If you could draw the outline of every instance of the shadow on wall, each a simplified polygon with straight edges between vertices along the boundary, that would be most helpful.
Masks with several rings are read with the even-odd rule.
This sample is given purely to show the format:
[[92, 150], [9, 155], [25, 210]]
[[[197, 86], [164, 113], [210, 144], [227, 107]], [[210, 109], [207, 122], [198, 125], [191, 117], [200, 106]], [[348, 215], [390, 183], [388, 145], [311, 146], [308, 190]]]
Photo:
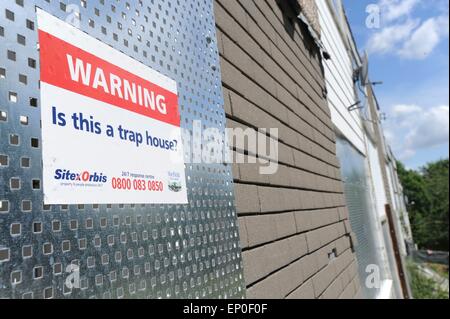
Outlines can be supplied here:
[[298, 18], [297, 18], [300, 13], [301, 9], [299, 3], [295, 0], [277, 0], [277, 3], [283, 13], [283, 23], [285, 30], [293, 40], [294, 37], [295, 29], [295, 23], [297, 22]]
[[[314, 59], [319, 58], [320, 51], [313, 37], [308, 29], [308, 27], [302, 20], [298, 18], [302, 10], [298, 0], [276, 0], [277, 4], [283, 13], [283, 25], [286, 32], [290, 37], [290, 38], [294, 40], [295, 30], [295, 25], [297, 22], [302, 37], [304, 46], [307, 50], [309, 54], [309, 58]], [[323, 71], [323, 65], [321, 64], [322, 73]]]

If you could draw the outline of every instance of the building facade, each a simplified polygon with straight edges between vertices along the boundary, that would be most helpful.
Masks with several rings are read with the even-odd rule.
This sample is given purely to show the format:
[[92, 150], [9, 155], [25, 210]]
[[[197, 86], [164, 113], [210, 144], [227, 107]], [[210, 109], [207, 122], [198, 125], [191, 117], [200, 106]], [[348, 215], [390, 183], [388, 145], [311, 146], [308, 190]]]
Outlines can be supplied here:
[[[178, 1], [30, 0], [7, 0], [0, 3], [0, 277], [0, 298], [343, 298], [407, 298], [404, 274], [405, 240], [411, 240], [410, 228], [393, 156], [383, 136], [380, 112], [370, 81], [363, 76], [367, 61], [358, 51], [341, 2], [328, 0], [182, 0]], [[150, 68], [176, 81], [184, 147], [193, 140], [192, 149], [207, 150], [208, 158], [223, 147], [233, 160], [223, 157], [213, 163], [193, 160], [190, 151], [185, 152], [188, 205], [110, 204], [45, 205], [42, 184], [40, 72], [36, 14], [36, 6]], [[75, 268], [79, 277], [79, 286], [68, 285], [67, 280]], [[213, 129], [217, 135], [203, 137], [208, 129]], [[236, 132], [246, 137], [238, 142]]]
[[[270, 175], [259, 175], [257, 166], [250, 164], [233, 165], [236, 204], [239, 220], [244, 273], [248, 298], [350, 298], [356, 296], [360, 289], [355, 257], [352, 250], [350, 225], [336, 152], [336, 137], [325, 95], [325, 85], [321, 53], [307, 26], [298, 17], [302, 7], [295, 1], [215, 1], [215, 12], [221, 62], [227, 126], [255, 129], [262, 128], [277, 128], [279, 133], [279, 167], [277, 173]], [[235, 152], [248, 153], [245, 148], [236, 148]], [[310, 12], [318, 12], [315, 7]]]
[[[338, 146], [350, 217], [350, 221], [358, 242], [355, 249], [358, 261], [360, 279], [365, 282], [362, 287], [365, 298], [403, 298], [409, 296], [406, 282], [404, 278], [404, 264], [396, 249], [400, 249], [401, 256], [406, 256], [404, 232], [408, 232], [407, 227], [400, 227], [400, 218], [403, 226], [409, 224], [402, 218], [408, 214], [401, 214], [404, 207], [404, 199], [401, 193], [395, 168], [395, 160], [385, 140], [381, 123], [380, 108], [376, 100], [372, 84], [368, 75], [369, 63], [367, 55], [359, 52], [345, 14], [345, 10], [341, 1], [325, 1], [318, 1], [323, 46], [329, 57], [324, 61], [329, 103], [338, 138]], [[369, 275], [374, 269], [378, 273], [380, 285], [373, 285], [368, 281]], [[389, 217], [395, 224], [389, 224]], [[392, 204], [393, 210], [388, 209]]]

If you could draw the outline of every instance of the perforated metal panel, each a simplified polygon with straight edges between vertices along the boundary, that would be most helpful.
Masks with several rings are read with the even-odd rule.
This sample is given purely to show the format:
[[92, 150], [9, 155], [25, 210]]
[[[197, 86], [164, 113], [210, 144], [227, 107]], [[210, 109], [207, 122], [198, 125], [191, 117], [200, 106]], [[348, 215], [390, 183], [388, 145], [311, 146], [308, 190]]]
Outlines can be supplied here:
[[[76, 10], [80, 12], [80, 29], [177, 81], [182, 124], [192, 134], [193, 120], [201, 120], [204, 127], [216, 127], [223, 131], [225, 124], [212, 0], [109, 0], [2, 0], [0, 6], [0, 298], [239, 298], [245, 295], [231, 169], [225, 165], [186, 164], [189, 205], [94, 205], [44, 206], [41, 181], [42, 171], [40, 140], [39, 65], [35, 5], [63, 20], [74, 20]], [[66, 288], [66, 266], [76, 263], [80, 268], [81, 288]], [[78, 148], [83, 155], [83, 145], [72, 145]]]
[[376, 265], [380, 267], [380, 280], [386, 279], [382, 270], [382, 265], [380, 253], [376, 246], [377, 239], [375, 222], [373, 218], [377, 214], [373, 210], [373, 205], [370, 193], [368, 182], [366, 163], [366, 158], [360, 153], [344, 138], [338, 136], [337, 141], [337, 153], [341, 166], [341, 172], [344, 183], [344, 188], [346, 200], [349, 212], [349, 218], [352, 230], [355, 234], [357, 239], [356, 253], [359, 269], [359, 275], [363, 289], [364, 297], [370, 299], [374, 299], [378, 296], [380, 289], [378, 288], [368, 287], [365, 283], [369, 274], [365, 268], [370, 265]]

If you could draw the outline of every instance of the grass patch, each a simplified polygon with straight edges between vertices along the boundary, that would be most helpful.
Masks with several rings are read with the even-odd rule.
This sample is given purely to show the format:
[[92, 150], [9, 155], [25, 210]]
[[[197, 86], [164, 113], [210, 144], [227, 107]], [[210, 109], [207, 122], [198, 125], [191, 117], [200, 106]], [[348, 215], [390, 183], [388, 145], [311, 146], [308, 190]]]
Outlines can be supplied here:
[[431, 263], [427, 264], [426, 265], [441, 276], [447, 278], [449, 278], [449, 267], [445, 265], [438, 264], [434, 264]]
[[418, 265], [412, 262], [408, 262], [408, 269], [409, 275], [410, 277], [412, 294], [415, 299], [449, 299], [449, 293], [440, 288], [438, 283], [437, 283], [432, 279], [428, 278], [420, 269]]

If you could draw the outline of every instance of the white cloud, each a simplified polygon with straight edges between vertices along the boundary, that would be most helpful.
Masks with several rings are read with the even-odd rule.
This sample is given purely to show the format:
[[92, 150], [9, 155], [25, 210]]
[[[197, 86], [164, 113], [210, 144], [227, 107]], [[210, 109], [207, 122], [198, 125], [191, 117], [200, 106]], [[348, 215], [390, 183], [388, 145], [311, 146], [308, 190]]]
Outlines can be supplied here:
[[421, 1], [419, 0], [382, 0], [378, 3], [381, 8], [381, 11], [383, 15], [383, 19], [388, 22], [398, 19], [405, 16], [409, 15], [413, 10]]
[[450, 143], [449, 142], [449, 106], [445, 105], [434, 107], [428, 109], [415, 105], [395, 105], [390, 112], [390, 119], [388, 124], [386, 137], [393, 147], [400, 159], [405, 160], [412, 158], [419, 150], [429, 149]]
[[416, 116], [412, 120], [414, 124], [406, 137], [406, 145], [414, 149], [428, 148], [438, 146], [449, 142], [449, 106], [439, 106], [423, 112], [420, 116]]
[[400, 104], [394, 106], [391, 112], [391, 116], [396, 119], [396, 124], [398, 128], [403, 127], [407, 127], [411, 124], [410, 123], [409, 119], [412, 117], [417, 116], [422, 112], [422, 108], [416, 105], [412, 105]]
[[440, 17], [436, 18], [431, 18], [427, 20], [411, 34], [410, 38], [404, 43], [402, 48], [397, 53], [402, 57], [410, 59], [423, 59], [429, 56], [444, 36], [448, 36], [448, 17]]
[[369, 53], [379, 53], [383, 54], [392, 52], [396, 50], [400, 44], [405, 42], [410, 36], [412, 32], [417, 26], [420, 22], [417, 20], [409, 20], [404, 23], [391, 26], [382, 29], [381, 31], [374, 34], [372, 36], [369, 40], [367, 45], [367, 49]]
[[392, 110], [392, 114], [393, 113], [395, 117], [402, 117], [406, 115], [411, 115], [409, 114], [417, 113], [422, 111], [422, 108], [416, 105], [412, 105], [398, 104], [400, 105], [395, 105]]
[[427, 58], [444, 38], [448, 36], [449, 21], [448, 14], [448, 0], [446, 4], [446, 11], [442, 8], [440, 15], [430, 18], [425, 21], [413, 17], [414, 9], [420, 4], [424, 4], [422, 0], [380, 0], [378, 4], [385, 26], [378, 31], [372, 34], [367, 43], [366, 47], [368, 52], [374, 54], [393, 54], [405, 59], [423, 59]]

